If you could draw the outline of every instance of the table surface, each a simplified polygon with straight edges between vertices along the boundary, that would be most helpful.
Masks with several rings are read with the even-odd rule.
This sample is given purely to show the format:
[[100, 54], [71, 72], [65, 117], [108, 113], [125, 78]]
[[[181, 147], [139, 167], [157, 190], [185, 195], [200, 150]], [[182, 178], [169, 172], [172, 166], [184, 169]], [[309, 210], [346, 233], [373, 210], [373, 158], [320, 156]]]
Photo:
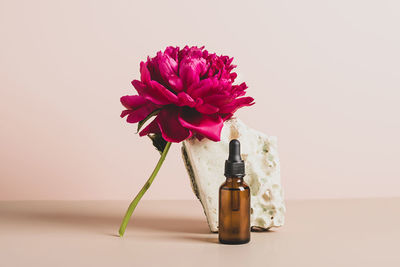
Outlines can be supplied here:
[[167, 200], [163, 201], [143, 200], [135, 211], [124, 238], [116, 236], [119, 225], [129, 201], [32, 201], [0, 202], [0, 266], [178, 266], [308, 266], [396, 266], [400, 266], [400, 197], [392, 199], [317, 200], [287, 201], [286, 225], [267, 232], [252, 232], [250, 243], [242, 245], [223, 245], [218, 243], [217, 234], [210, 233], [200, 203], [194, 200]]

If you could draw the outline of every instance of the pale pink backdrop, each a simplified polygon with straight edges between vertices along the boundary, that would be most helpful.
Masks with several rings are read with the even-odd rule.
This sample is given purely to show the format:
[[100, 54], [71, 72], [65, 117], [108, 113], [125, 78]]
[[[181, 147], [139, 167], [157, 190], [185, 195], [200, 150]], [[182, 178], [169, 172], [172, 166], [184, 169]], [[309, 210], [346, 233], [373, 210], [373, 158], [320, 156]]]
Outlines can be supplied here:
[[[400, 196], [400, 166], [399, 162], [400, 140], [400, 49], [398, 1], [320, 1], [316, 0], [296, 1], [103, 1], [2, 1], [0, 8], [0, 199], [130, 199], [141, 188], [159, 158], [148, 139], [135, 136], [135, 126], [126, 124], [119, 116], [121, 109], [119, 96], [135, 92], [129, 82], [139, 75], [139, 62], [168, 45], [205, 45], [209, 50], [234, 56], [240, 80], [249, 83], [248, 93], [256, 99], [256, 106], [242, 110], [236, 114], [252, 127], [278, 137], [285, 194], [287, 198], [339, 198]], [[152, 199], [186, 199], [194, 197], [179, 152], [180, 145], [174, 144], [162, 169], [145, 198]]]

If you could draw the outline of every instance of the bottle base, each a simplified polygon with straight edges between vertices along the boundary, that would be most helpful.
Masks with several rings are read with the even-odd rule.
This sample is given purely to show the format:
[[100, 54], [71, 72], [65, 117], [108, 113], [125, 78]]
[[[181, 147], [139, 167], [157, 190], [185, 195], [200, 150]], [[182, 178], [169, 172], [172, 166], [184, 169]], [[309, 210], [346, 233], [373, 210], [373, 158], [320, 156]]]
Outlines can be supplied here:
[[219, 239], [219, 242], [223, 244], [234, 245], [240, 244], [244, 244], [249, 243], [250, 239], [240, 240], [227, 240]]

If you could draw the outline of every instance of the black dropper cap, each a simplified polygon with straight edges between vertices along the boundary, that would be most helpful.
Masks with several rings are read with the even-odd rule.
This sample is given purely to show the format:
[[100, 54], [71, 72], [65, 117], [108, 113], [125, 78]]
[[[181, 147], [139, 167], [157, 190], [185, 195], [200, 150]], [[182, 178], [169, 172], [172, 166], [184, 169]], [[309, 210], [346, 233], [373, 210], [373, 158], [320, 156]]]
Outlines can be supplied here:
[[241, 178], [245, 176], [245, 166], [240, 154], [240, 142], [236, 139], [234, 139], [230, 141], [229, 146], [229, 156], [228, 160], [225, 161], [225, 171], [224, 175], [227, 177], [237, 177]]

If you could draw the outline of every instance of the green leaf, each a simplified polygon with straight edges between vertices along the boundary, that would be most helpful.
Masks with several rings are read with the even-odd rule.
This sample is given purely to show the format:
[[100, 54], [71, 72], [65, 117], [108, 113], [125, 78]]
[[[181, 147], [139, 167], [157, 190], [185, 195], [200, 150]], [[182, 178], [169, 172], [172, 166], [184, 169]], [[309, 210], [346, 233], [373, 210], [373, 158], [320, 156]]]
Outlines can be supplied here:
[[149, 137], [152, 141], [154, 147], [162, 154], [164, 150], [166, 145], [167, 145], [167, 141], [164, 139], [163, 138], [161, 134], [148, 134]]
[[152, 117], [159, 113], [160, 109], [157, 109], [155, 110], [149, 114], [146, 118], [139, 122], [138, 125], [137, 132], [135, 133], [138, 133], [144, 124]]

